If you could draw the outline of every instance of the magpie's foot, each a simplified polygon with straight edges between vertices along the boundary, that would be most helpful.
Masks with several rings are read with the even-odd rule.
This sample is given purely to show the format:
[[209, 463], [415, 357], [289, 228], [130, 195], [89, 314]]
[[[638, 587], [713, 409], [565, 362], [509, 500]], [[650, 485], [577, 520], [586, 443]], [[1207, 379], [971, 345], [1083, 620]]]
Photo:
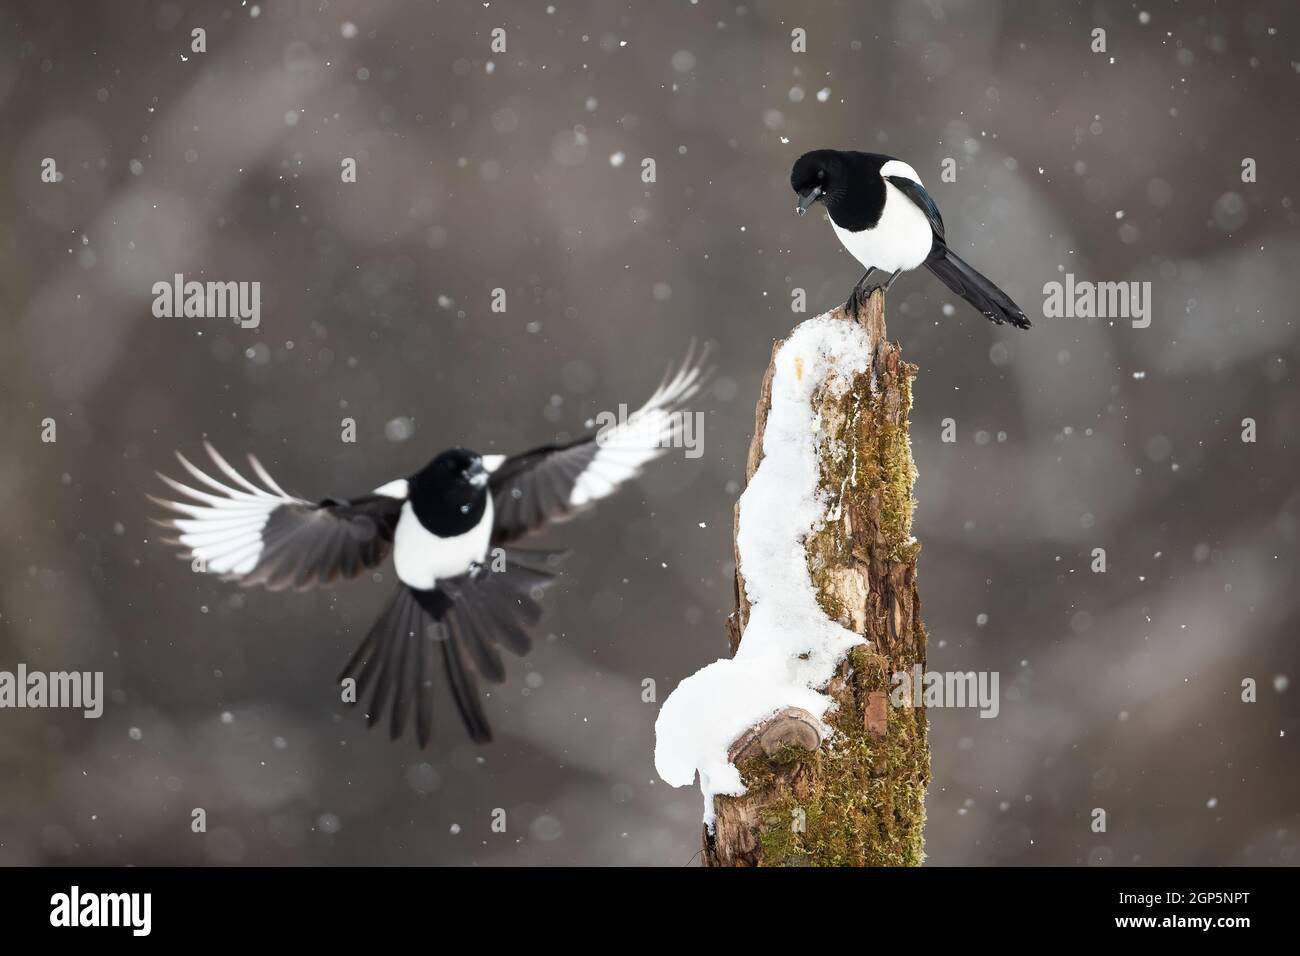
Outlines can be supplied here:
[[856, 314], [869, 300], [872, 294], [878, 290], [884, 291], [887, 287], [883, 281], [870, 280], [859, 282], [854, 288], [849, 298], [845, 304], [845, 310], [851, 314]]

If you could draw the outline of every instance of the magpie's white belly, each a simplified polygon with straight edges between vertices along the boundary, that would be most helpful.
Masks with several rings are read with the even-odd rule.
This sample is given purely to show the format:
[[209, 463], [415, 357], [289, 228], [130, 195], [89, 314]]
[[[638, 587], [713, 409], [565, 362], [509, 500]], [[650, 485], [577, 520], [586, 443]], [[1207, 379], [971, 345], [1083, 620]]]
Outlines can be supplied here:
[[437, 580], [454, 577], [466, 572], [473, 563], [483, 563], [487, 557], [493, 524], [493, 503], [489, 495], [482, 519], [474, 528], [460, 535], [446, 538], [440, 537], [427, 530], [418, 520], [409, 501], [404, 504], [394, 534], [394, 564], [398, 578], [408, 586], [421, 590], [431, 590]]
[[875, 227], [855, 233], [831, 222], [838, 237], [847, 250], [866, 268], [874, 267], [889, 273], [897, 271], [914, 269], [925, 261], [931, 249], [933, 234], [929, 221], [921, 209], [891, 183], [886, 182], [886, 201], [879, 221]]

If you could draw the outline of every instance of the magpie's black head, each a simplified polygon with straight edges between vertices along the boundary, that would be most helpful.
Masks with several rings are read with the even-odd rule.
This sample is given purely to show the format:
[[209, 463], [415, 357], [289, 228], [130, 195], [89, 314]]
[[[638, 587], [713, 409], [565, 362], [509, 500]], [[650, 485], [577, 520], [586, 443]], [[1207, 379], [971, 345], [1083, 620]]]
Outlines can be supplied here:
[[458, 526], [472, 527], [482, 515], [488, 495], [488, 475], [480, 455], [465, 448], [453, 448], [442, 452], [409, 480], [409, 496], [423, 525], [440, 534], [459, 533]]
[[823, 149], [804, 153], [794, 164], [791, 174], [791, 185], [798, 197], [796, 211], [802, 216], [812, 204], [819, 201], [829, 205], [842, 197], [848, 186], [849, 170], [844, 153], [836, 150]]

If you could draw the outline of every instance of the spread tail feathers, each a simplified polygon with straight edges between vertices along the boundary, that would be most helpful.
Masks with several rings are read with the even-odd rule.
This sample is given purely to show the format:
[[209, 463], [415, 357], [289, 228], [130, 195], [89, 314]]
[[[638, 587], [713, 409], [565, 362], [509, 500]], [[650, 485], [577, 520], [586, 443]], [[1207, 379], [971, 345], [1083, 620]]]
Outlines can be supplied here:
[[539, 593], [556, 577], [553, 569], [565, 552], [504, 549], [504, 566], [496, 570], [487, 564], [459, 577], [439, 581], [434, 589], [420, 592], [401, 584], [341, 674], [339, 680], [356, 679], [354, 703], [361, 703], [368, 689], [367, 722], [371, 727], [388, 712], [390, 735], [394, 740], [402, 734], [414, 704], [416, 735], [422, 748], [428, 744], [432, 729], [434, 684], [439, 668], [470, 738], [480, 744], [493, 739], [480, 699], [477, 677], [499, 685], [506, 677], [500, 647], [522, 656], [532, 645], [526, 629], [540, 618]]
[[1032, 325], [1023, 311], [996, 285], [944, 246], [939, 246], [925, 264], [950, 290], [963, 298], [996, 324], [1009, 322], [1018, 328], [1027, 329]]

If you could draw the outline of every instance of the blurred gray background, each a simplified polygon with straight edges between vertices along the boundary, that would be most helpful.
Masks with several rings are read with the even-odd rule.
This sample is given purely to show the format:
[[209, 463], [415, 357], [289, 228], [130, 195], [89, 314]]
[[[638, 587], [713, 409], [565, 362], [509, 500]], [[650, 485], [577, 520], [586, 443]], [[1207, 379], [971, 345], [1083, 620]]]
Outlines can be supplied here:
[[[660, 702], [682, 677], [727, 652], [722, 621], [732, 606], [731, 518], [770, 344], [792, 328], [791, 289], [807, 288], [811, 315], [842, 302], [859, 273], [820, 215], [796, 218], [787, 173], [800, 152], [823, 145], [872, 149], [910, 160], [944, 211], [951, 245], [1001, 284], [1036, 320], [1029, 333], [991, 325], [922, 271], [901, 278], [888, 302], [890, 331], [919, 369], [913, 414], [922, 594], [934, 669], [1000, 671], [1001, 716], [935, 711], [927, 845], [931, 864], [1280, 864], [1300, 862], [1297, 677], [1297, 217], [1295, 194], [1300, 12], [1292, 2], [595, 2], [5, 2], [0, 9], [0, 523], [0, 668], [104, 670], [110, 702], [97, 722], [68, 711], [0, 710], [0, 863], [690, 864], [699, 846], [700, 794], [656, 781], [648, 677]], [[597, 412], [639, 403], [693, 337], [716, 342], [717, 379], [695, 408], [707, 413], [703, 458], [673, 455], [596, 513], [553, 530], [537, 543], [576, 548], [533, 653], [489, 699], [498, 742], [476, 750], [443, 702], [433, 748], [391, 742], [339, 704], [334, 678], [387, 597], [393, 575], [306, 594], [247, 591], [192, 572], [156, 540], [144, 494], [206, 435], [233, 460], [254, 451], [283, 486], [310, 497], [357, 494], [415, 469], [448, 444], [511, 452], [573, 433]], [[180, 271], [187, 279], [262, 282], [262, 325], [152, 317], [151, 285]], [[1043, 285], [1071, 272], [1081, 279], [1152, 282], [1153, 324], [1042, 317]], [[42, 158], [55, 158], [63, 182], [41, 183]], [[1108, 573], [1090, 573], [1092, 548], [1107, 548]], [[1108, 810], [1107, 833], [1089, 831], [1094, 806]], [[342, 158], [358, 160], [358, 182], [340, 182]], [[942, 419], [957, 420], [958, 442], [940, 443]], [[207, 53], [190, 52], [192, 28], [207, 30]], [[1259, 682], [1258, 703], [1240, 702], [1245, 677]], [[340, 441], [342, 418], [356, 418], [358, 442]], [[190, 832], [194, 807], [207, 810], [208, 833]], [[488, 50], [495, 27], [506, 28], [507, 53]], [[507, 289], [507, 313], [489, 311], [495, 287]], [[791, 52], [792, 29], [807, 30], [807, 53]], [[643, 158], [656, 160], [657, 183], [640, 182]], [[57, 420], [57, 443], [40, 441], [44, 418]], [[1257, 421], [1257, 443], [1239, 440], [1245, 417]], [[1095, 27], [1107, 30], [1107, 53], [1090, 51]], [[1244, 157], [1257, 161], [1258, 182], [1241, 182]], [[507, 833], [491, 832], [493, 809], [507, 811]], [[957, 182], [940, 180], [943, 159], [956, 160]]]

